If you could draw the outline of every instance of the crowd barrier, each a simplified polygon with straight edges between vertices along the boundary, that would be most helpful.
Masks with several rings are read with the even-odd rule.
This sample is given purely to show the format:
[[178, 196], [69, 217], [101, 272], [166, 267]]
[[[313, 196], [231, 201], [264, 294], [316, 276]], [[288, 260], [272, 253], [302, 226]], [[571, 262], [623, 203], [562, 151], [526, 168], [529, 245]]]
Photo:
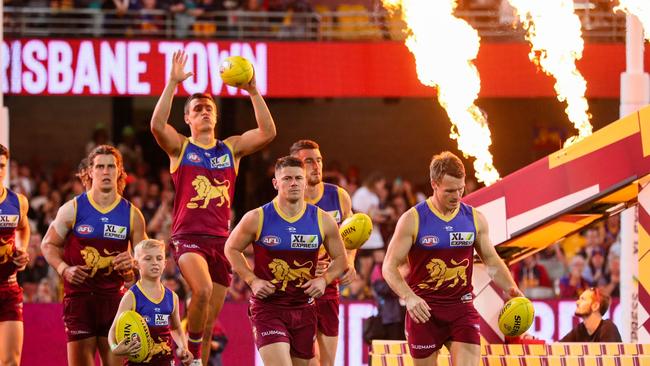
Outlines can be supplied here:
[[[555, 343], [551, 344], [487, 344], [481, 346], [481, 366], [628, 366], [650, 366], [650, 344], [602, 343]], [[401, 341], [374, 340], [370, 355], [370, 366], [412, 366], [413, 362], [405, 342]], [[438, 366], [451, 366], [451, 358], [447, 349], [443, 347], [438, 357]]]

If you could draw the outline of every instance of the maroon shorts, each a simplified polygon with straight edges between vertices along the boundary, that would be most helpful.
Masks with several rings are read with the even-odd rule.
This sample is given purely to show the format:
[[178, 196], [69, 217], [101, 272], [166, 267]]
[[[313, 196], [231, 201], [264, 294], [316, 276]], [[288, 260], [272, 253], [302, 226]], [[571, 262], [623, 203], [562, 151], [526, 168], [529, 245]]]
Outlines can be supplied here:
[[319, 298], [316, 299], [317, 311], [318, 331], [328, 337], [337, 337], [339, 329], [339, 298], [331, 299], [323, 299]]
[[111, 295], [92, 293], [65, 295], [63, 301], [64, 313], [63, 318], [68, 342], [76, 341], [92, 337], [106, 337], [114, 319], [122, 297], [122, 295], [118, 293]]
[[434, 352], [440, 349], [446, 342], [451, 341], [474, 344], [480, 344], [480, 317], [478, 313], [471, 302], [467, 303], [463, 303], [442, 305], [436, 304], [429, 304], [431, 308], [431, 317], [429, 321], [425, 323], [415, 323], [407, 313], [405, 327], [408, 345], [413, 358], [425, 358], [430, 356]]
[[0, 288], [0, 322], [9, 321], [23, 321], [23, 291], [17, 284]]
[[316, 336], [317, 321], [316, 306], [312, 305], [292, 308], [282, 307], [270, 304], [253, 303], [249, 309], [249, 316], [253, 329], [253, 333], [256, 346], [259, 349], [267, 345], [280, 342], [289, 343], [291, 356], [303, 359], [310, 359], [314, 357], [314, 343]]
[[170, 246], [177, 265], [180, 257], [185, 253], [196, 253], [202, 256], [206, 260], [212, 282], [220, 284], [226, 287], [230, 285], [232, 272], [230, 264], [226, 258], [224, 252], [226, 237], [207, 236], [199, 235], [180, 235], [172, 237]]

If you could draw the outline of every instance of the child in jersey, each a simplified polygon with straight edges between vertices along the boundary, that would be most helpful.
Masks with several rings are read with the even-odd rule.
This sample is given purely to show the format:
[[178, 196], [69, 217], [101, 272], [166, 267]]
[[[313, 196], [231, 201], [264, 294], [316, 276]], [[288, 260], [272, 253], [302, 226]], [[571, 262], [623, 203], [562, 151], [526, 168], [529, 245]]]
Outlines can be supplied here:
[[154, 345], [145, 361], [138, 363], [129, 361], [126, 365], [154, 365], [165, 366], [174, 365], [174, 356], [172, 352], [172, 339], [176, 343], [178, 355], [184, 365], [189, 365], [193, 359], [191, 353], [187, 351], [187, 341], [181, 327], [178, 304], [178, 297], [174, 292], [162, 285], [161, 278], [165, 264], [165, 244], [159, 240], [147, 239], [137, 244], [134, 249], [135, 257], [140, 274], [140, 280], [126, 292], [121, 301], [114, 320], [109, 332], [109, 340], [112, 352], [120, 356], [136, 355], [141, 345], [140, 341], [135, 340], [127, 345], [124, 340], [117, 344], [115, 332], [117, 320], [124, 311], [133, 310], [142, 315], [148, 326]]

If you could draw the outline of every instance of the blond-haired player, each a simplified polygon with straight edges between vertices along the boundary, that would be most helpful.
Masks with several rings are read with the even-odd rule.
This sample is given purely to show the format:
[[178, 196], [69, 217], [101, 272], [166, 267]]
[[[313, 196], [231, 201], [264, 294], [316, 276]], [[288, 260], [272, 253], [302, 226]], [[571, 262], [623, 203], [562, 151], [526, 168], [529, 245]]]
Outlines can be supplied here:
[[[461, 202], [465, 184], [465, 171], [462, 161], [449, 151], [434, 156], [430, 165], [430, 180], [434, 195], [409, 210], [401, 216], [389, 246], [382, 270], [384, 278], [396, 294], [404, 299], [408, 313], [405, 324], [408, 345], [416, 366], [426, 366], [437, 365], [437, 355], [443, 345], [450, 350], [453, 365], [478, 365], [480, 360], [480, 318], [473, 304], [472, 277], [474, 250], [478, 253], [495, 283], [511, 297], [523, 296], [512, 277], [510, 272], [489, 240], [487, 221], [483, 215], [472, 207]], [[406, 281], [397, 268], [408, 260], [410, 273]], [[453, 273], [455, 276], [440, 275], [440, 273]]]
[[[120, 343], [116, 342], [116, 328], [117, 320], [122, 313], [128, 310], [132, 310], [142, 315], [146, 322], [154, 342], [154, 346], [144, 364], [165, 366], [174, 365], [174, 357], [172, 351], [172, 338], [177, 346], [177, 353], [184, 365], [189, 365], [193, 359], [192, 355], [187, 349], [187, 341], [181, 327], [181, 322], [179, 314], [178, 297], [174, 292], [162, 285], [161, 278], [165, 264], [165, 243], [152, 239], [146, 239], [137, 244], [134, 250], [135, 254], [136, 266], [139, 270], [140, 278], [135, 285], [128, 290], [122, 298], [115, 318], [109, 332], [109, 340], [113, 354], [121, 356], [136, 355], [141, 345], [139, 341], [130, 342], [127, 346], [125, 337]], [[128, 365], [138, 365], [129, 360]]]

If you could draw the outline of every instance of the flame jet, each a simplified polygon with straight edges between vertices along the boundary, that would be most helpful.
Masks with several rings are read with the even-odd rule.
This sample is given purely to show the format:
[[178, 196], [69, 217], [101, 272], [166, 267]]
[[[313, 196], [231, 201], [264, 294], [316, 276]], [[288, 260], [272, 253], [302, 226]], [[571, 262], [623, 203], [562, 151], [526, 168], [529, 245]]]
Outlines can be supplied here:
[[576, 67], [576, 61], [582, 58], [584, 43], [582, 36], [580, 18], [575, 14], [573, 0], [508, 0], [516, 10], [518, 17], [527, 33], [525, 38], [531, 43], [531, 51], [528, 57], [547, 74], [553, 76], [556, 81], [554, 87], [559, 101], [568, 103], [565, 111], [569, 119], [578, 131], [578, 136], [573, 136], [566, 141], [565, 146], [572, 144], [592, 134], [591, 116], [588, 111], [589, 107], [585, 95], [587, 86], [586, 81]]
[[614, 11], [622, 11], [628, 14], [636, 16], [642, 24], [644, 31], [645, 39], [650, 41], [650, 1], [646, 0], [619, 0], [619, 5], [614, 8]]
[[439, 102], [446, 111], [453, 125], [450, 137], [457, 140], [459, 149], [466, 155], [475, 158], [474, 165], [477, 180], [489, 185], [499, 180], [499, 174], [493, 165], [493, 158], [489, 150], [491, 143], [491, 135], [487, 124], [486, 115], [475, 105], [480, 89], [480, 78], [473, 61], [477, 57], [480, 40], [477, 32], [464, 20], [458, 18], [453, 15], [456, 4], [456, 0], [383, 0], [384, 6], [390, 11], [401, 11], [401, 15], [407, 25], [407, 37], [405, 43], [415, 58], [418, 77], [422, 84], [436, 88]]

